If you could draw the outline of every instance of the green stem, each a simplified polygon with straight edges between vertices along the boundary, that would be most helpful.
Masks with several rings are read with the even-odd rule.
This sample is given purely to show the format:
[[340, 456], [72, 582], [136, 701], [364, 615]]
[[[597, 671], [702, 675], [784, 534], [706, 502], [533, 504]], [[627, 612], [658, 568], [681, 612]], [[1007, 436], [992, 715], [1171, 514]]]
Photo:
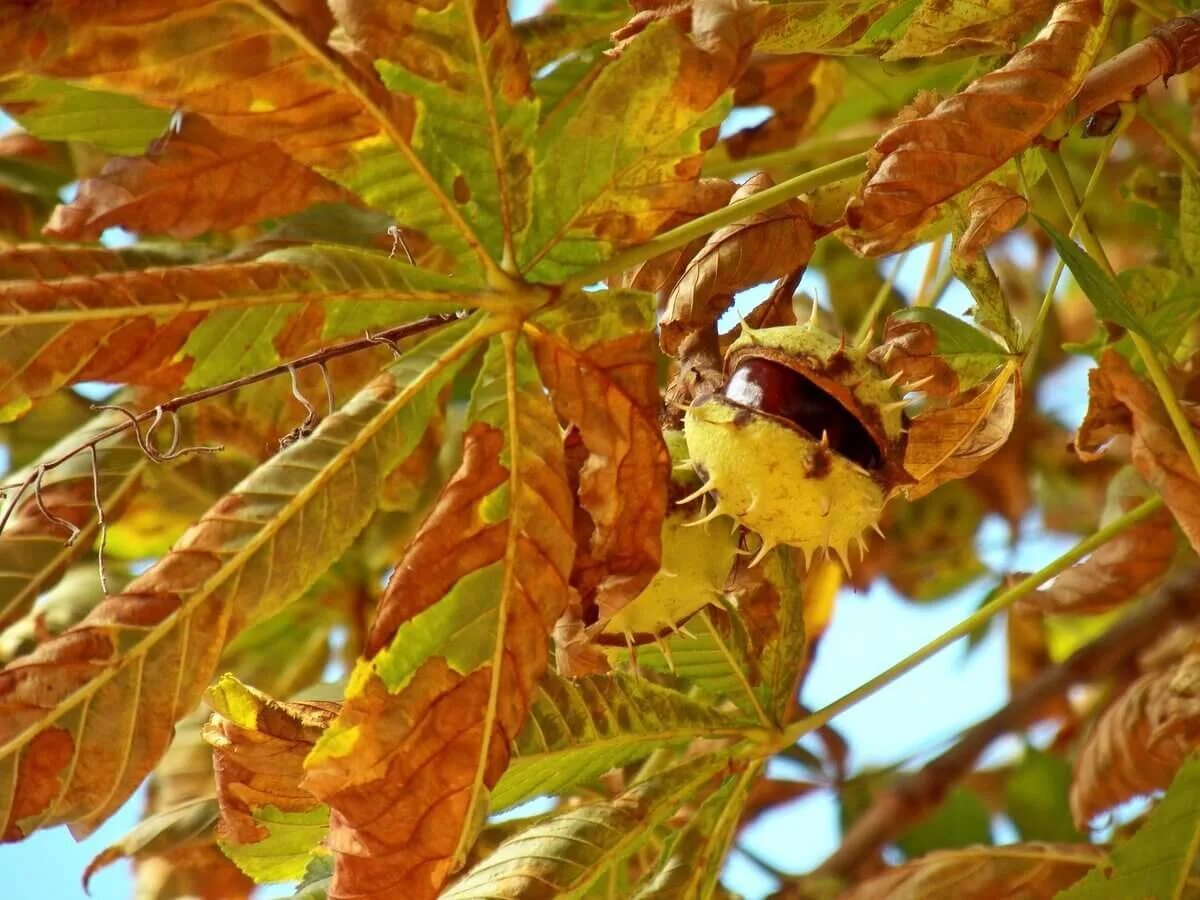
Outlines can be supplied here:
[[683, 246], [720, 228], [737, 222], [755, 213], [768, 209], [794, 197], [862, 172], [867, 159], [867, 153], [860, 153], [786, 180], [779, 184], [663, 233], [638, 246], [633, 247], [579, 273], [567, 280], [563, 286], [564, 294], [577, 291], [604, 278], [630, 269], [661, 254]]
[[[1071, 221], [1068, 237], [1074, 238], [1091, 199], [1100, 181], [1101, 176], [1111, 156], [1111, 151], [1117, 140], [1132, 123], [1137, 114], [1132, 104], [1123, 104], [1117, 124], [1105, 139], [1099, 156], [1091, 174], [1082, 199]], [[1023, 350], [1024, 355], [1028, 358], [1031, 352], [1037, 345], [1065, 266], [1064, 260], [1060, 259], [1057, 263], [1033, 327]]]
[[920, 307], [929, 305], [931, 297], [930, 289], [941, 266], [941, 261], [947, 235], [942, 235], [932, 243], [923, 273], [913, 301], [913, 307]]
[[806, 734], [826, 724], [836, 716], [894, 681], [954, 642], [968, 635], [986, 623], [996, 614], [1036, 589], [1106, 543], [1159, 510], [1163, 505], [1162, 497], [1153, 497], [1114, 520], [1041, 569], [1000, 593], [976, 612], [875, 677], [809, 716], [796, 722], [785, 731], [780, 746], [790, 745]]
[[[1139, 354], [1196, 472], [1200, 474], [1200, 443], [1171, 386], [1166, 372], [1152, 344], [1143, 335], [1131, 330], [1129, 335]], [[1043, 151], [1048, 170], [1065, 211], [1073, 217], [1080, 212], [1080, 205], [1065, 164], [1059, 154]], [[1080, 215], [1078, 225], [1079, 235], [1087, 251], [1115, 283], [1116, 275], [1100, 243], [1092, 231], [1085, 215]]]
[[869, 134], [855, 137], [819, 138], [803, 142], [787, 149], [739, 159], [717, 159], [703, 167], [703, 176], [726, 178], [749, 172], [774, 169], [812, 160], [828, 154], [855, 154], [868, 150], [877, 139], [877, 135]]
[[881, 285], [862, 321], [856, 334], [854, 342], [856, 346], [864, 343], [869, 335], [873, 332], [874, 324], [891, 293], [899, 273], [911, 251], [907, 249], [897, 257], [889, 276]]

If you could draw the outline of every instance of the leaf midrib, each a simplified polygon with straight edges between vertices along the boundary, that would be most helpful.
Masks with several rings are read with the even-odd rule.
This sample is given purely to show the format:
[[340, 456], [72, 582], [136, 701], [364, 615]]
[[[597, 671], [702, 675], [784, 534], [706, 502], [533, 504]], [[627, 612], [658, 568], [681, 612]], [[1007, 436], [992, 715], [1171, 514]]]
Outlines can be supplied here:
[[108, 666], [37, 720], [0, 747], [0, 759], [19, 751], [34, 737], [78, 704], [88, 699], [134, 661], [147, 653], [183, 619], [188, 618], [230, 577], [241, 569], [249, 558], [268, 543], [299, 509], [303, 508], [317, 491], [324, 488], [334, 473], [354, 459], [365, 444], [376, 436], [386, 423], [439, 373], [473, 349], [490, 335], [489, 323], [485, 320], [475, 327], [382, 407], [344, 448], [337, 453], [315, 478], [282, 507], [277, 515], [222, 566], [220, 570], [184, 601], [114, 663]]

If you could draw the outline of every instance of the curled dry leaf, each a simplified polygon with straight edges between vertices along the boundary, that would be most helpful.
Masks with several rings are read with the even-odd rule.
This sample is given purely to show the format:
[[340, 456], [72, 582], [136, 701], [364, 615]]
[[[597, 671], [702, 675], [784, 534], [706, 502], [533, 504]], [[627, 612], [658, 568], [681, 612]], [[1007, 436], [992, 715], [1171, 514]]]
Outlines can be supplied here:
[[1025, 843], [1005, 846], [936, 851], [865, 881], [839, 896], [839, 900], [927, 900], [934, 897], [952, 897], [956, 900], [994, 900], [1001, 897], [1047, 898], [1068, 887], [1104, 858], [1105, 852], [1102, 847], [1080, 844]]
[[205, 695], [216, 714], [202, 729], [202, 737], [213, 749], [213, 763], [220, 814], [217, 835], [226, 853], [248, 874], [260, 882], [290, 880], [303, 875], [308, 859], [327, 828], [328, 812], [321, 803], [301, 785], [304, 759], [340, 708], [332, 702], [279, 702], [226, 674]]
[[841, 99], [844, 86], [844, 70], [841, 62], [809, 54], [790, 54], [779, 56], [762, 56], [754, 58], [735, 86], [734, 103], [738, 106], [767, 106], [775, 112], [766, 121], [738, 130], [721, 143], [731, 159], [741, 159], [792, 147], [816, 128], [836, 102]]
[[[799, 200], [791, 200], [767, 211], [754, 214], [746, 220], [717, 230], [691, 261], [672, 291], [660, 320], [660, 342], [665, 353], [675, 355], [686, 335], [711, 328], [730, 303], [734, 293], [756, 284], [781, 277], [805, 264], [813, 252], [814, 234], [807, 206]], [[759, 172], [733, 193], [731, 203], [753, 195], [773, 185], [769, 174]]]
[[984, 181], [975, 188], [967, 202], [968, 225], [953, 250], [964, 262], [971, 263], [977, 260], [981, 251], [1019, 223], [1025, 217], [1029, 207], [1027, 200], [1004, 185], [993, 181]]
[[[619, 276], [613, 285], [659, 293], [659, 302], [665, 305], [671, 288], [682, 274], [688, 263], [704, 245], [706, 238], [701, 237], [682, 247], [657, 256]], [[687, 223], [694, 219], [728, 205], [738, 187], [734, 182], [715, 178], [702, 178], [695, 182], [667, 221], [663, 223], [660, 230], [667, 230]]]
[[96, 176], [82, 181], [75, 199], [56, 208], [43, 231], [59, 239], [96, 239], [108, 227], [118, 226], [143, 234], [164, 234], [184, 240], [211, 230], [223, 231], [301, 210], [319, 202], [340, 202], [350, 197], [344, 190], [283, 153], [275, 144], [239, 138], [220, 132], [202, 117], [187, 115], [179, 132], [170, 134], [141, 157], [111, 159]]
[[1070, 794], [1070, 805], [1077, 825], [1083, 830], [1094, 816], [1134, 797], [1167, 787], [1200, 738], [1200, 652], [1194, 645], [1192, 650], [1172, 668], [1144, 675], [1130, 685], [1098, 720], [1077, 759]]
[[914, 232], [934, 218], [937, 205], [978, 181], [1029, 146], [1074, 96], [1103, 38], [1101, 0], [1067, 0], [1057, 6], [1050, 21], [1035, 38], [1003, 66], [976, 79], [964, 91], [941, 102], [925, 114], [900, 118], [884, 133], [874, 147], [866, 179], [845, 212], [849, 226], [874, 237], [866, 251], [872, 254], [892, 251]]
[[[555, 312], [525, 328], [540, 373], [560, 418], [576, 427], [587, 454], [578, 471], [579, 503], [591, 519], [590, 541], [578, 551], [571, 583], [581, 594], [586, 607], [594, 603], [603, 622], [640, 594], [659, 569], [661, 531], [666, 514], [670, 461], [658, 422], [659, 397], [651, 312], [636, 296], [622, 297], [584, 295], [571, 305], [571, 332], [563, 334]], [[613, 315], [619, 305], [627, 315]], [[606, 326], [606, 318], [619, 320]]]
[[1072, 113], [1075, 122], [1113, 104], [1136, 99], [1152, 82], [1191, 70], [1200, 62], [1200, 11], [1190, 15], [1172, 19], [1155, 27], [1147, 37], [1097, 66], [1087, 75], [1075, 98]]
[[969, 476], [1002, 447], [1012, 432], [1021, 395], [1019, 367], [1010, 361], [991, 382], [956, 398], [945, 406], [927, 409], [915, 417], [909, 429], [903, 467], [918, 482], [907, 490], [908, 499], [923, 497], [942, 483]]
[[[1131, 435], [1131, 459], [1139, 474], [1161, 495], [1193, 547], [1200, 551], [1200, 478], [1182, 446], [1155, 390], [1135, 373], [1126, 359], [1114, 350], [1107, 350], [1101, 358], [1099, 367], [1089, 372], [1089, 406], [1076, 438], [1076, 449], [1083, 458], [1095, 457], [1114, 436]], [[1193, 409], [1189, 413], [1193, 430], [1200, 424], [1200, 417]]]

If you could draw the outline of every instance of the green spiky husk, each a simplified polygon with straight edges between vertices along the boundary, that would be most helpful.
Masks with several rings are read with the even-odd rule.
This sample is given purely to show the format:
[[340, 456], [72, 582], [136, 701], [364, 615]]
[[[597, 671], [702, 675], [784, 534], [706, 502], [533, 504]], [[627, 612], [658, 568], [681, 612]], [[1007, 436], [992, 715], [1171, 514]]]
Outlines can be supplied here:
[[799, 548], [808, 562], [818, 550], [828, 547], [847, 564], [849, 545], [879, 518], [887, 495], [879, 479], [814, 439], [772, 417], [741, 406], [718, 396], [707, 396], [692, 404], [685, 417], [684, 428], [691, 460], [717, 500], [717, 510], [761, 535], [763, 551], [781, 543]]

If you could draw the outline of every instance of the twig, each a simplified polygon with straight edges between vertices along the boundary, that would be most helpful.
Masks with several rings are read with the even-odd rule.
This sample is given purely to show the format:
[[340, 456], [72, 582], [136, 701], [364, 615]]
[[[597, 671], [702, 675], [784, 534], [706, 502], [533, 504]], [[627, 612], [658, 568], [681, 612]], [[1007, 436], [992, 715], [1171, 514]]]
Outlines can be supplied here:
[[913, 774], [905, 777], [877, 796], [866, 812], [851, 826], [839, 848], [815, 870], [818, 874], [850, 877], [885, 846], [938, 807], [952, 786], [969, 773], [984, 751], [998, 738], [1027, 726], [1048, 700], [1060, 695], [1077, 683], [1089, 681], [1108, 673], [1161, 632], [1165, 620], [1196, 613], [1184, 595], [1162, 591], [1061, 663], [1042, 671], [1014, 695], [1005, 707], [968, 729], [956, 743]]
[[136, 414], [117, 406], [95, 408], [119, 411], [128, 417], [127, 421], [106, 428], [74, 448], [42, 464], [21, 483], [0, 486], [0, 491], [18, 488], [19, 492], [0, 519], [1, 534], [24, 491], [41, 478], [41, 474], [55, 468], [79, 454], [133, 428], [140, 447], [151, 459], [159, 459], [162, 455], [150, 449], [139, 429], [139, 425], [188, 406], [277, 376], [294, 369], [323, 364], [331, 359], [368, 349], [381, 341], [391, 344], [403, 339], [431, 330], [459, 319], [464, 313], [457, 312], [430, 316], [381, 331], [376, 335], [352, 340], [326, 347], [295, 359], [233, 380], [169, 399], [150, 410]]
[[93, 444], [90, 448], [91, 471], [93, 483], [93, 499], [97, 515], [99, 534], [97, 550], [99, 577], [103, 593], [106, 597], [109, 592], [104, 556], [107, 538], [107, 524], [100, 496], [100, 482], [97, 447]]

